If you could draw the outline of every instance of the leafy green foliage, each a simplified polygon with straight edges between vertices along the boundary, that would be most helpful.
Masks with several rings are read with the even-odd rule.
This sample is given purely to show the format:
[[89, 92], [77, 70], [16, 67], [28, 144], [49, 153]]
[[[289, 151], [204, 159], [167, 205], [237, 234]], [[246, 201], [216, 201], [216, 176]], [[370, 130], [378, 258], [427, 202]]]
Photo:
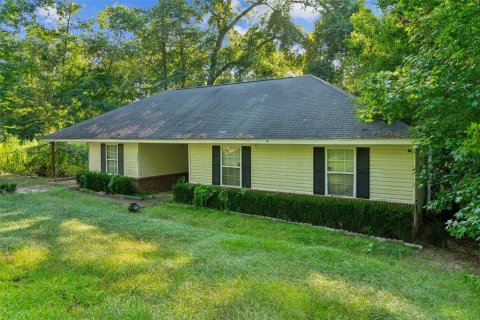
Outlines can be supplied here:
[[[50, 172], [50, 146], [48, 143], [33, 141], [27, 141], [23, 142], [18, 139], [12, 137], [0, 144], [0, 172], [25, 175], [49, 176]], [[58, 143], [56, 145], [55, 161], [56, 165], [56, 176], [73, 176], [77, 171], [87, 169], [87, 161], [88, 157], [86, 144], [80, 143], [76, 144]]]
[[116, 194], [130, 195], [136, 193], [133, 191], [135, 191], [132, 183], [132, 179], [130, 177], [117, 175], [113, 175], [108, 183], [108, 184], [107, 188], [109, 193]]
[[94, 172], [85, 170], [77, 173], [76, 176], [76, 180], [79, 187], [99, 192], [103, 192], [107, 193], [116, 194], [131, 195], [135, 193], [135, 189], [132, 182], [132, 178], [124, 176], [116, 175], [110, 175], [106, 173], [100, 172]]
[[344, 86], [344, 78], [349, 66], [346, 60], [349, 49], [348, 44], [349, 35], [353, 30], [351, 16], [356, 13], [359, 9], [357, 1], [349, 0], [326, 0], [323, 5], [327, 8], [322, 14], [315, 24], [314, 29], [307, 37], [305, 43], [305, 58], [304, 72], [308, 74], [314, 74], [322, 79], [335, 84], [341, 87]]
[[84, 171], [80, 171], [75, 175], [75, 179], [77, 183], [80, 188], [87, 188], [87, 182], [88, 184], [87, 176], [89, 172], [88, 170], [82, 170]]
[[208, 201], [214, 196], [214, 190], [208, 186], [201, 185], [197, 185], [194, 189], [192, 202], [195, 206], [204, 207], [206, 206]]
[[[424, 162], [419, 182], [420, 186], [432, 185], [433, 199], [427, 207], [437, 213], [447, 210], [456, 212], [455, 217], [448, 225], [450, 232], [457, 237], [468, 237], [480, 240], [480, 190], [479, 139], [478, 126], [480, 122], [480, 40], [476, 30], [480, 29], [480, 2], [471, 0], [452, 1], [391, 1], [391, 8], [382, 20], [393, 21], [392, 30], [398, 29], [397, 33], [405, 35], [409, 43], [404, 41], [404, 36], [400, 37], [408, 50], [393, 50], [400, 53], [401, 61], [387, 56], [387, 65], [381, 64], [380, 73], [365, 73], [359, 86], [360, 97], [358, 104], [362, 106], [359, 110], [360, 118], [366, 121], [381, 119], [391, 123], [399, 120], [410, 124]], [[364, 43], [376, 43], [387, 44], [380, 35], [371, 33], [365, 37]], [[365, 45], [361, 51], [367, 57], [369, 47]], [[356, 28], [360, 28], [359, 24], [355, 24]]]
[[248, 214], [265, 216], [298, 222], [310, 223], [314, 225], [321, 225], [374, 235], [402, 239], [410, 239], [413, 231], [413, 206], [357, 199], [347, 199], [302, 195], [264, 192], [251, 190], [201, 185], [195, 185], [187, 183], [177, 183], [173, 189], [175, 201], [200, 206], [224, 210], [230, 210]]
[[0, 182], [0, 194], [7, 193], [14, 193], [17, 189], [17, 185], [16, 183], [4, 182]]
[[76, 176], [76, 180], [80, 187], [88, 189], [99, 192], [103, 191], [104, 192], [108, 192], [108, 187], [111, 177], [111, 176], [105, 173], [100, 172], [86, 171], [80, 171]]
[[193, 204], [193, 200], [195, 189], [195, 185], [187, 183], [184, 181], [180, 181], [180, 180], [173, 186], [172, 190], [175, 202]]
[[374, 13], [363, 5], [361, 5], [356, 13], [355, 11], [351, 17], [352, 31], [346, 41], [347, 45], [346, 70], [344, 81], [344, 86], [351, 92], [364, 96], [369, 93], [376, 94], [373, 90], [368, 91], [369, 81], [372, 81], [379, 72], [392, 71], [403, 63], [404, 58], [408, 55], [414, 52], [413, 44], [408, 41], [407, 33], [404, 27], [404, 23], [397, 15], [390, 13], [389, 8], [384, 8], [384, 14], [378, 15]]

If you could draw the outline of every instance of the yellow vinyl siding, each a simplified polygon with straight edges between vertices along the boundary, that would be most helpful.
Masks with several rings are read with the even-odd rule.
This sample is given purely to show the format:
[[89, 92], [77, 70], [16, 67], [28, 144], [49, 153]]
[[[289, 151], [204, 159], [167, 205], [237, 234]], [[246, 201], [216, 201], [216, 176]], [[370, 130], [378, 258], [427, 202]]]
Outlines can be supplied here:
[[[137, 152], [138, 148], [136, 143], [124, 143], [124, 175], [132, 177], [138, 177], [138, 169]], [[101, 171], [101, 143], [88, 143], [89, 163], [89, 171]]]
[[[306, 193], [312, 193], [313, 187], [313, 150], [311, 146], [288, 146], [266, 145], [251, 146], [251, 183], [252, 189], [275, 191]], [[189, 145], [189, 173], [190, 183], [212, 184], [212, 145]]]
[[[192, 183], [211, 184], [212, 178], [212, 146], [204, 144], [192, 144], [188, 146], [188, 161], [187, 157], [187, 149], [184, 145], [156, 144], [142, 144], [124, 143], [124, 169], [125, 175], [133, 177], [143, 177], [185, 172], [189, 171], [189, 178]], [[251, 181], [253, 189], [290, 192], [313, 193], [313, 145], [252, 145], [252, 169]], [[414, 151], [408, 153], [409, 146], [393, 146], [380, 145], [370, 146], [370, 199], [409, 203], [415, 203]], [[88, 143], [90, 171], [100, 171], [100, 143]]]
[[99, 143], [88, 143], [88, 165], [89, 171], [101, 171], [101, 144]]
[[171, 145], [173, 144], [153, 144], [148, 143], [144, 144], [138, 144], [138, 160], [139, 176], [140, 178], [164, 175], [178, 173], [188, 172], [188, 156], [187, 145], [181, 144]]
[[197, 183], [210, 185], [212, 182], [212, 145], [189, 144], [188, 148], [189, 158], [189, 181], [193, 183]]
[[[415, 200], [415, 184], [414, 169], [415, 167], [413, 147], [403, 146], [370, 146], [370, 197], [374, 200], [382, 200], [414, 204]], [[411, 152], [407, 151], [411, 148]]]
[[[313, 194], [313, 145], [252, 145], [251, 164], [251, 181], [252, 189]], [[410, 146], [380, 146], [370, 146], [370, 197], [374, 200], [382, 200], [394, 202], [415, 203], [414, 170], [414, 151], [409, 153], [407, 149], [414, 149]], [[198, 144], [190, 144], [189, 149], [189, 174], [191, 183], [211, 184], [212, 178], [212, 145]], [[356, 146], [323, 146], [327, 148], [353, 148]]]
[[137, 178], [138, 176], [138, 144], [134, 143], [125, 143], [124, 146], [124, 175], [127, 176]]
[[251, 157], [251, 183], [253, 189], [276, 191], [304, 193], [313, 193], [313, 146], [277, 145], [258, 145], [252, 146]]

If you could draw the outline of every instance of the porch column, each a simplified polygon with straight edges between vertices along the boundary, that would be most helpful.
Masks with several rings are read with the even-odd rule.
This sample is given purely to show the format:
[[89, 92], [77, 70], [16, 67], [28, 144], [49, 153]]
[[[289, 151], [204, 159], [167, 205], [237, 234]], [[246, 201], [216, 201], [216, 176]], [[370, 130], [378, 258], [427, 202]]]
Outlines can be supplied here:
[[55, 142], [50, 142], [51, 152], [50, 156], [51, 174], [51, 178], [54, 179], [55, 177]]

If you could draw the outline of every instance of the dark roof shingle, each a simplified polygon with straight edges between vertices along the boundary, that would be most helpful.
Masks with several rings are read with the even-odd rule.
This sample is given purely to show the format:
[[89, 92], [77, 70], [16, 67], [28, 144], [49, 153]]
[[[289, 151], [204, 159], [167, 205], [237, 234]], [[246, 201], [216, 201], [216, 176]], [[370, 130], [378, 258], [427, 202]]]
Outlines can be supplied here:
[[389, 125], [379, 121], [368, 123], [361, 123], [356, 119], [352, 96], [328, 83], [313, 76], [296, 77], [211, 86], [165, 91], [64, 129], [43, 138], [46, 139], [183, 139], [315, 139], [338, 138], [401, 138], [408, 137], [408, 126], [400, 122]]

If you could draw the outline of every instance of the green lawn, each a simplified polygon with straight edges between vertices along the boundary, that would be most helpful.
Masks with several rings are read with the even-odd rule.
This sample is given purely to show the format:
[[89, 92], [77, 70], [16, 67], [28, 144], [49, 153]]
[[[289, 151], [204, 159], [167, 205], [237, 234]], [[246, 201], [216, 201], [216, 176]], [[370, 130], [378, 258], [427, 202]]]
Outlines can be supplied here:
[[35, 177], [16, 175], [0, 175], [0, 182], [9, 182], [16, 183], [18, 188], [19, 187], [25, 187], [30, 186], [43, 185], [47, 184], [50, 180], [50, 178], [46, 177]]
[[87, 194], [58, 189], [45, 192], [0, 196], [0, 317], [7, 319], [72, 318], [120, 319], [179, 318], [309, 319], [328, 318], [377, 319], [404, 318], [434, 318], [477, 319], [480, 315], [480, 278], [469, 265], [454, 263], [437, 257], [427, 250], [417, 251], [397, 244], [381, 243], [367, 238], [347, 236], [304, 225], [276, 222], [266, 219], [174, 204], [163, 204], [149, 207], [136, 214], [128, 213], [126, 208]]

